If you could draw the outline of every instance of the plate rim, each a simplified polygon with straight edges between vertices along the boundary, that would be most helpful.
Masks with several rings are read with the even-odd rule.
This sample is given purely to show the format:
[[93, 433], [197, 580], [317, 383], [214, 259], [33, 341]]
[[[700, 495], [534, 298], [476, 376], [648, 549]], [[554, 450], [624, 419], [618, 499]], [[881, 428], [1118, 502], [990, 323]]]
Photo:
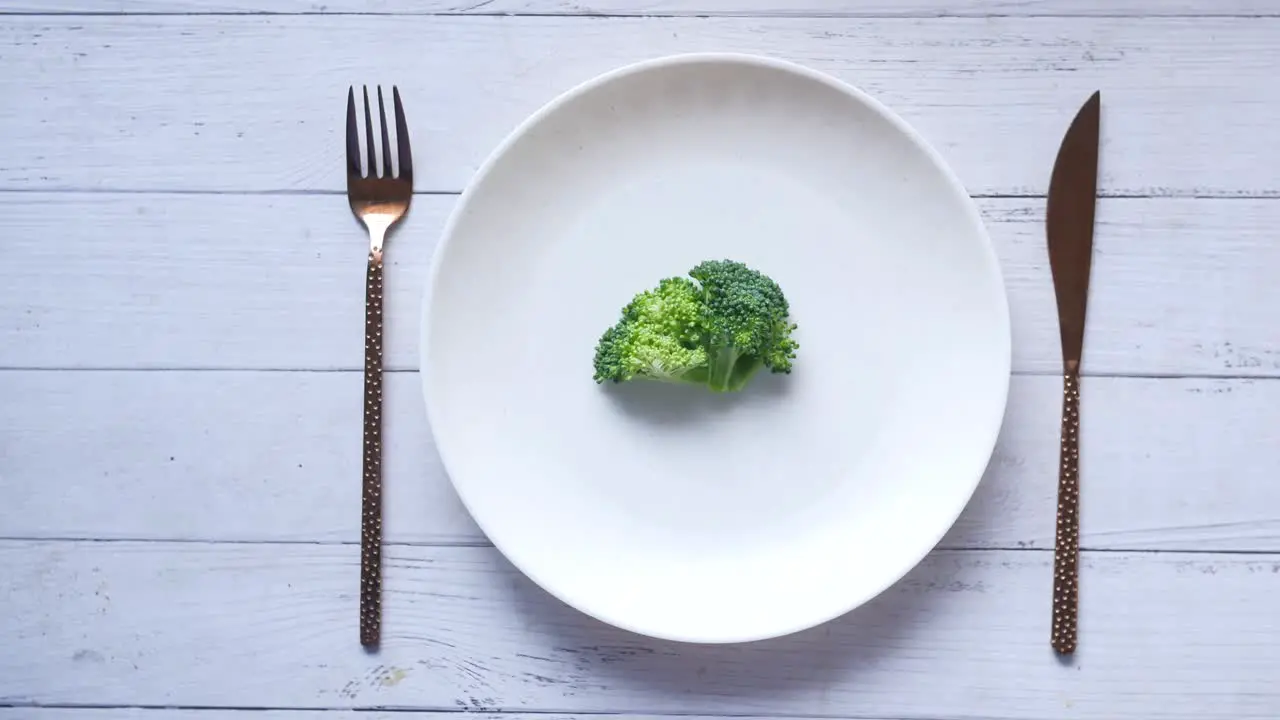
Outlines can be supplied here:
[[[784, 637], [827, 624], [856, 610], [893, 587], [925, 560], [953, 528], [971, 502], [991, 462], [1007, 413], [1012, 376], [1012, 330], [1007, 285], [990, 233], [972, 196], [940, 152], [921, 134], [885, 104], [853, 84], [798, 62], [754, 53], [717, 51], [701, 51], [663, 55], [623, 64], [567, 88], [524, 118], [493, 148], [468, 181], [450, 213], [433, 251], [421, 304], [419, 330], [419, 379], [432, 439], [450, 485], [461, 504], [492, 546], [525, 577], [558, 601], [593, 619], [637, 635], [681, 643], [711, 645], [753, 643]], [[626, 76], [673, 66], [702, 63], [731, 63], [786, 72], [819, 83], [860, 102], [890, 124], [924, 154], [962, 204], [973, 229], [977, 230], [988, 269], [997, 285], [999, 324], [1002, 344], [998, 417], [982, 442], [982, 466], [968, 483], [963, 500], [945, 524], [900, 571], [846, 602], [827, 616], [781, 625], [768, 632], [740, 633], [730, 636], [697, 636], [666, 633], [636, 626], [609, 614], [587, 609], [539, 579], [537, 574], [515, 560], [490, 534], [453, 474], [448, 450], [438, 442], [438, 404], [433, 401], [427, 365], [432, 311], [443, 259], [462, 218], [466, 215], [473, 197], [510, 149], [546, 118], [579, 97]]]

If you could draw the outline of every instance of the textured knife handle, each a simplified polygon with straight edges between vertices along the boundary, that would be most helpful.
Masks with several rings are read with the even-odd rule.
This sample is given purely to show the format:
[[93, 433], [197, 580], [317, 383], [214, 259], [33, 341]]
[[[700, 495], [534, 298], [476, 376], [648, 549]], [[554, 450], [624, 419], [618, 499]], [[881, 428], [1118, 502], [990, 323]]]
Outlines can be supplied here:
[[1052, 632], [1051, 643], [1055, 651], [1064, 655], [1072, 654], [1076, 648], [1077, 636], [1079, 530], [1079, 454], [1078, 443], [1080, 390], [1078, 369], [1072, 366], [1064, 375], [1064, 385], [1057, 515], [1055, 543]]
[[377, 646], [380, 640], [381, 604], [382, 479], [381, 475], [382, 377], [382, 348], [383, 267], [381, 253], [371, 253], [368, 260], [366, 290], [363, 440], [363, 468], [360, 599], [360, 642], [367, 647]]

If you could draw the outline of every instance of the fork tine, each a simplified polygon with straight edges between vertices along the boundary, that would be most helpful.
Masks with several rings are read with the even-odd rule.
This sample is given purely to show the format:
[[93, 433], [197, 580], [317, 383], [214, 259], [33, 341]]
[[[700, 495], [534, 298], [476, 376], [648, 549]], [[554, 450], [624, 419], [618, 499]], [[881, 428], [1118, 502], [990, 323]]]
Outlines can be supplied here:
[[392, 178], [392, 166], [391, 153], [388, 134], [389, 128], [386, 117], [381, 86], [377, 86], [377, 94], [381, 133], [382, 176], [386, 178]]
[[368, 165], [368, 178], [377, 178], [378, 174], [376, 164], [376, 154], [369, 98], [367, 91], [367, 86], [363, 86], [364, 111], [366, 135], [366, 145]]
[[357, 118], [354, 101], [354, 94], [353, 87], [349, 87], [347, 106], [346, 129], [346, 157], [349, 175], [355, 177], [361, 177], [359, 140], [358, 139]]
[[393, 107], [395, 118], [398, 149], [399, 177], [412, 183], [412, 161], [410, 143], [405, 117], [397, 87], [393, 85]]

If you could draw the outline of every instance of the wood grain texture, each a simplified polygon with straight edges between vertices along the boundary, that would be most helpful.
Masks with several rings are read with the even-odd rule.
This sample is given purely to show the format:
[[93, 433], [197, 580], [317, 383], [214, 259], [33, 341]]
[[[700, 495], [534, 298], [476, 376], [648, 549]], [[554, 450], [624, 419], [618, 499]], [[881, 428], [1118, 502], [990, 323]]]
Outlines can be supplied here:
[[692, 51], [746, 51], [799, 61], [858, 85], [895, 109], [945, 155], [973, 194], [1043, 194], [1061, 134], [1083, 99], [1097, 89], [1106, 96], [1100, 188], [1110, 195], [1269, 196], [1279, 195], [1280, 136], [1273, 132], [1278, 18], [658, 18], [207, 15], [203, 16], [1, 17], [0, 134], [7, 142], [0, 168], [0, 189], [40, 190], [77, 189], [253, 191], [342, 189], [342, 94], [348, 83], [397, 83], [403, 93], [420, 166], [419, 190], [460, 191], [495, 145], [527, 115], [563, 91], [606, 70], [653, 56]]
[[0, 12], [39, 13], [145, 13], [168, 14], [203, 13], [283, 13], [331, 14], [346, 13], [447, 14], [618, 15], [714, 15], [828, 17], [945, 17], [1074, 16], [1115, 17], [1150, 16], [1280, 16], [1275, 0], [982, 0], [977, 2], [958, 0], [749, 0], [173, 0], [49, 0], [40, 3], [29, 0], [0, 0]]
[[[5, 372], [0, 377], [0, 498], [0, 535], [12, 538], [137, 538], [203, 540], [355, 542], [359, 541], [360, 373], [120, 372]], [[1280, 381], [1085, 378], [1081, 473], [1090, 490], [1083, 495], [1083, 547], [1093, 549], [1280, 551], [1280, 487], [1273, 480], [1280, 458], [1274, 430], [1280, 426]], [[992, 462], [974, 500], [943, 544], [952, 548], [1053, 548], [1061, 380], [1055, 376], [1016, 376], [1004, 425]], [[484, 543], [483, 538], [453, 493], [430, 437], [416, 373], [387, 375], [384, 473], [387, 540], [396, 543]]]
[[[363, 280], [366, 239], [341, 196], [289, 196], [0, 193], [5, 242], [0, 243], [0, 368], [192, 368], [356, 370], [362, 367]], [[1280, 222], [1280, 202], [1265, 200], [1105, 199], [1099, 204], [1084, 366], [1087, 374], [1238, 376], [1280, 376], [1280, 334], [1275, 331], [1275, 308], [1280, 306], [1280, 245], [1273, 241]], [[1061, 365], [1056, 312], [1044, 238], [1043, 199], [983, 199], [978, 202], [999, 255], [1010, 299], [1015, 371], [1058, 374]], [[385, 366], [393, 370], [417, 369], [421, 302], [430, 258], [455, 198], [419, 195], [410, 216], [387, 241]]]
[[[358, 550], [356, 546], [1, 542], [0, 592], [7, 602], [0, 624], [0, 702], [263, 707], [360, 707], [587, 712], [632, 708], [631, 712], [953, 718], [1004, 717], [1030, 720], [1103, 716], [1117, 720], [1161, 718], [1273, 718], [1280, 701], [1275, 675], [1280, 649], [1274, 592], [1280, 577], [1280, 556], [1085, 554], [1082, 563], [1082, 646], [1069, 667], [1056, 662], [1047, 646], [1045, 602], [1052, 555], [1046, 552], [937, 552], [889, 592], [842, 620], [783, 640], [740, 646], [686, 646], [642, 639], [586, 619], [533, 587], [489, 548], [388, 548], [385, 636], [381, 653], [369, 656], [351, 638]], [[1169, 634], [1176, 633], [1178, 652], [1169, 652]]]

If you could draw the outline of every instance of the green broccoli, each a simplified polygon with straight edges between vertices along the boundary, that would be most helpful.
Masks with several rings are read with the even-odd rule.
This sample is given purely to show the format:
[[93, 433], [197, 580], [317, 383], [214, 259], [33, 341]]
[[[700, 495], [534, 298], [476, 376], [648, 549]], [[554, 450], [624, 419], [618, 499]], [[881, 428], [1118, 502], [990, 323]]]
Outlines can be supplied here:
[[790, 373], [798, 344], [790, 335], [797, 328], [789, 319], [789, 306], [779, 286], [771, 278], [736, 261], [703, 261], [688, 273], [696, 282], [680, 277], [663, 279], [656, 288], [639, 293], [623, 310], [621, 320], [602, 335], [596, 347], [594, 379], [598, 382], [642, 379], [699, 384], [718, 392], [740, 391], [757, 371], [765, 367], [775, 373]]
[[596, 382], [623, 382], [638, 377], [671, 382], [705, 383], [707, 376], [707, 355], [701, 344], [702, 292], [696, 284], [686, 278], [669, 278], [661, 281], [657, 288], [641, 292], [622, 310], [622, 319], [604, 333], [597, 346], [594, 364]]
[[771, 278], [740, 263], [725, 260], [702, 262], [688, 273], [700, 283], [703, 291], [702, 331], [708, 358], [708, 386], [715, 391], [735, 391], [741, 389], [762, 366], [776, 373], [790, 373], [798, 344], [790, 335], [797, 328], [789, 319], [789, 305], [778, 285]]

